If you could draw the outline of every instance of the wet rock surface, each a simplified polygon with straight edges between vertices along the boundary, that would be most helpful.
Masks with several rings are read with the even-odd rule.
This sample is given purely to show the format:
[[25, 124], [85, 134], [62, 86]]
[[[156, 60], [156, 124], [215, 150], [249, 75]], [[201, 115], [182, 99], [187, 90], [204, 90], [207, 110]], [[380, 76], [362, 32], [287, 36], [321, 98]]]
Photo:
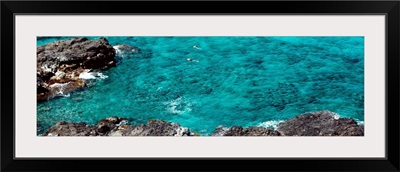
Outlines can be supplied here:
[[79, 78], [79, 75], [83, 72], [87, 72], [93, 70], [101, 70], [106, 69], [115, 65], [115, 50], [109, 43], [107, 39], [101, 38], [98, 40], [89, 40], [86, 38], [72, 38], [74, 39], [58, 41], [37, 47], [37, 101], [43, 101], [54, 97], [61, 96], [85, 86], [85, 81]]
[[56, 124], [49, 129], [48, 129], [44, 135], [45, 136], [95, 136], [100, 135], [96, 132], [96, 128], [97, 127], [88, 125], [85, 123], [68, 123], [64, 121], [61, 121]]
[[[240, 126], [226, 127], [221, 126], [217, 127], [211, 136], [364, 136], [364, 128], [356, 123], [353, 119], [347, 118], [341, 118], [335, 113], [328, 111], [321, 111], [319, 112], [313, 112], [300, 115], [292, 119], [279, 123], [276, 130], [269, 128], [252, 126], [247, 128], [244, 128]], [[149, 120], [147, 124], [143, 124], [135, 126], [127, 124], [130, 122], [125, 118], [114, 117], [110, 117], [105, 119], [100, 120], [96, 126], [88, 125], [85, 123], [69, 123], [62, 121], [53, 126], [44, 133], [43, 136], [198, 136], [197, 134], [190, 131], [191, 130], [176, 123], [172, 123], [160, 120]]]
[[253, 127], [245, 128], [238, 126], [234, 126], [230, 128], [225, 128], [220, 126], [219, 128], [218, 126], [212, 135], [213, 136], [281, 136], [281, 133], [270, 128], [258, 127]]
[[124, 136], [190, 136], [190, 133], [191, 134], [189, 129], [183, 127], [176, 123], [170, 123], [165, 121], [159, 120], [149, 120], [147, 125], [141, 125], [133, 127], [129, 127], [128, 129], [123, 129], [122, 134]]
[[313, 112], [300, 115], [292, 119], [289, 119], [278, 124], [276, 130], [270, 128], [258, 127], [254, 127], [244, 128], [239, 126], [235, 126], [228, 128], [221, 126], [217, 127], [212, 135], [213, 136], [364, 136], [364, 127], [357, 124], [355, 120], [348, 118], [341, 118], [336, 114], [332, 112], [328, 111], [320, 111], [318, 112]]
[[98, 122], [97, 126], [89, 125], [85, 123], [68, 123], [64, 121], [59, 122], [46, 131], [42, 136], [190, 136], [191, 133], [189, 129], [183, 127], [176, 123], [171, 123], [160, 120], [149, 120], [147, 125], [142, 124], [137, 126], [127, 125], [128, 123], [127, 119], [123, 118], [113, 117], [108, 117], [110, 118], [103, 119]]
[[336, 114], [332, 112], [328, 111], [321, 111], [319, 112], [313, 112], [301, 115], [298, 116], [292, 119], [287, 120], [278, 124], [277, 129], [281, 133], [286, 136], [364, 136], [364, 127], [357, 124], [355, 120], [348, 118], [341, 118]]

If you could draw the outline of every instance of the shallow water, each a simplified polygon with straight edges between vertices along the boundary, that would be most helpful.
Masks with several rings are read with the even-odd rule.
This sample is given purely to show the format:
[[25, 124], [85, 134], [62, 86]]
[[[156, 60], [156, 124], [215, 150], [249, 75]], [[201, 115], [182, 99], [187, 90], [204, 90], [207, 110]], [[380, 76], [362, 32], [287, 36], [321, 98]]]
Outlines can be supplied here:
[[[102, 72], [106, 78], [91, 80], [89, 86], [82, 91], [73, 92], [67, 96], [37, 104], [37, 121], [44, 130], [61, 120], [94, 124], [101, 119], [112, 116], [126, 117], [133, 120], [132, 124], [147, 123], [147, 119], [159, 119], [171, 122], [176, 122], [202, 135], [209, 135], [219, 124], [228, 127], [236, 125], [243, 126], [275, 126], [277, 121], [284, 120], [306, 112], [328, 110], [338, 113], [342, 117], [350, 117], [362, 122], [364, 118], [364, 37], [358, 37], [106, 37], [111, 45], [124, 44], [132, 45], [141, 49], [141, 53], [123, 56], [117, 52], [118, 66]], [[67, 37], [38, 38], [37, 45], [43, 45]], [[96, 39], [99, 37], [89, 37], [89, 39]]]

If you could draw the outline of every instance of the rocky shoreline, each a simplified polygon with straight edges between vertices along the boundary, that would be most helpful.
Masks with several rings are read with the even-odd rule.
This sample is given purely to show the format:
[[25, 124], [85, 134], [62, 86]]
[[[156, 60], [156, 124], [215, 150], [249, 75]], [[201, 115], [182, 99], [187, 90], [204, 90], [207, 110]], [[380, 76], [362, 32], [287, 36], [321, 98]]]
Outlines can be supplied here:
[[[279, 123], [275, 129], [256, 126], [253, 126], [246, 128], [239, 126], [225, 127], [219, 125], [210, 136], [364, 136], [364, 125], [358, 125], [354, 119], [348, 118], [341, 118], [335, 113], [328, 111], [318, 111], [299, 115], [294, 118]], [[114, 117], [110, 117], [99, 121], [97, 125], [89, 125], [85, 123], [70, 123], [62, 121], [49, 128], [42, 136], [201, 136], [196, 133], [176, 123], [172, 123], [161, 120], [149, 120], [147, 124], [143, 124], [135, 126], [127, 124], [130, 122], [125, 118]]]
[[[37, 101], [42, 102], [60, 96], [65, 96], [71, 92], [85, 87], [87, 83], [87, 78], [91, 78], [102, 77], [97, 71], [108, 69], [117, 65], [116, 53], [119, 53], [119, 58], [125, 58], [136, 53], [142, 53], [139, 48], [127, 45], [110, 45], [107, 39], [103, 38], [96, 40], [89, 40], [86, 38], [74, 38], [69, 40], [64, 40], [58, 41], [37, 47]], [[210, 136], [364, 136], [364, 125], [358, 125], [355, 120], [348, 118], [341, 118], [335, 113], [328, 111], [318, 111], [299, 115], [294, 118], [281, 122], [274, 128], [268, 128], [257, 126], [253, 126], [246, 128], [239, 126], [226, 127], [222, 126], [217, 127]], [[149, 120], [148, 123], [136, 126], [130, 125], [128, 119], [117, 117], [110, 117], [99, 121], [97, 125], [89, 125], [85, 123], [74, 123], [61, 121], [48, 129], [40, 136], [199, 136], [198, 134], [176, 123], [172, 123], [161, 120]], [[143, 53], [141, 58], [150, 58], [152, 53]]]
[[38, 102], [47, 100], [59, 96], [63, 96], [71, 92], [84, 87], [87, 82], [82, 78], [95, 70], [103, 70], [115, 66], [116, 63], [114, 58], [117, 51], [109, 44], [108, 39], [102, 38], [98, 40], [89, 40], [86, 38], [74, 38], [69, 40], [64, 40], [58, 41], [37, 47], [37, 100]]

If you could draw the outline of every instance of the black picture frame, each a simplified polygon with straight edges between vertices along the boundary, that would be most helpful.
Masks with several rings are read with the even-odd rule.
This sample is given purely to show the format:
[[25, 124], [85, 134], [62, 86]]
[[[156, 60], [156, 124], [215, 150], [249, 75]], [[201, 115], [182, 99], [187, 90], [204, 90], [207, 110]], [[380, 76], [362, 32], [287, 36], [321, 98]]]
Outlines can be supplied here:
[[[247, 1], [131, 1], [1, 1], [1, 111], [1, 171], [8, 171], [148, 171], [254, 171], [399, 171], [400, 167], [399, 154], [399, 130], [399, 72], [399, 54], [400, 30], [399, 26], [400, 16], [400, 1]], [[14, 148], [15, 78], [14, 52], [15, 48], [14, 33], [14, 18], [16, 14], [112, 14], [222, 14], [305, 14], [309, 15], [316, 14], [386, 14], [386, 22], [386, 96], [387, 134], [386, 146], [387, 154], [386, 158], [350, 159], [330, 158], [326, 159], [310, 158], [305, 159], [299, 158], [269, 158], [263, 159], [257, 158], [171, 158], [167, 159], [157, 158], [139, 159], [141, 158], [131, 159], [105, 158], [93, 159], [78, 158], [74, 159], [14, 159]], [[154, 8], [155, 5], [163, 8]]]

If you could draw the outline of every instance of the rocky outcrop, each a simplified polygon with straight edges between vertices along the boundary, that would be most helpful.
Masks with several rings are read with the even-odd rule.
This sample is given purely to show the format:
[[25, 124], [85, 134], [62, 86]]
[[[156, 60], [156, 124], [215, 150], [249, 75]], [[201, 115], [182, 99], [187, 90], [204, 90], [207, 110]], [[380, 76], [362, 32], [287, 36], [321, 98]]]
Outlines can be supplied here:
[[221, 126], [217, 127], [212, 135], [213, 136], [364, 136], [364, 127], [357, 124], [355, 120], [348, 118], [339, 118], [339, 115], [329, 111], [320, 111], [318, 112], [313, 112], [300, 115], [292, 119], [289, 119], [278, 124], [276, 130], [269, 128], [259, 127], [255, 127], [243, 128], [239, 126], [234, 126], [230, 128], [226, 128]]
[[64, 121], [60, 121], [62, 122], [59, 122], [46, 131], [45, 136], [95, 136], [100, 135], [96, 132], [96, 128], [97, 127], [88, 125], [85, 123], [68, 123]]
[[115, 50], [104, 37], [97, 40], [89, 40], [86, 38], [72, 38], [74, 39], [58, 41], [37, 47], [37, 101], [43, 101], [58, 96], [67, 94], [72, 91], [76, 90], [85, 86], [85, 81], [79, 78], [81, 73], [90, 71], [94, 69], [100, 70], [115, 66]]
[[180, 124], [174, 123], [170, 123], [165, 121], [159, 120], [149, 120], [147, 125], [142, 125], [123, 128], [121, 132], [123, 137], [124, 136], [190, 136], [191, 134], [190, 130], [179, 125]]
[[281, 136], [281, 133], [270, 128], [258, 127], [254, 127], [245, 128], [238, 126], [234, 126], [230, 128], [225, 128], [221, 126], [220, 126], [218, 127], [217, 127], [212, 135], [213, 136]]
[[286, 136], [364, 136], [364, 127], [357, 124], [355, 120], [348, 118], [341, 118], [336, 114], [332, 112], [328, 111], [321, 111], [319, 112], [314, 112], [300, 115], [292, 119], [287, 120], [278, 124], [277, 129], [281, 133]]
[[99, 121], [97, 125], [98, 126], [88, 125], [85, 123], [69, 123], [62, 121], [53, 126], [44, 133], [43, 136], [190, 136], [191, 134], [190, 130], [181, 126], [176, 123], [171, 123], [160, 120], [149, 120], [147, 125], [140, 125], [136, 126], [128, 125], [128, 122], [125, 118], [111, 117]]
[[[364, 136], [364, 128], [356, 123], [353, 119], [347, 118], [341, 118], [335, 113], [328, 111], [319, 111], [300, 115], [292, 119], [287, 120], [278, 124], [276, 130], [271, 128], [259, 127], [253, 126], [246, 128], [235, 126], [229, 128], [221, 126], [217, 127], [211, 136]], [[58, 123], [50, 128], [42, 136], [198, 136], [197, 134], [192, 132], [187, 128], [185, 128], [176, 123], [172, 123], [160, 120], [149, 120], [147, 125], [142, 124], [137, 126], [128, 125], [128, 120], [124, 118], [110, 117], [99, 121], [96, 127], [82, 123], [67, 123], [63, 121]]]

